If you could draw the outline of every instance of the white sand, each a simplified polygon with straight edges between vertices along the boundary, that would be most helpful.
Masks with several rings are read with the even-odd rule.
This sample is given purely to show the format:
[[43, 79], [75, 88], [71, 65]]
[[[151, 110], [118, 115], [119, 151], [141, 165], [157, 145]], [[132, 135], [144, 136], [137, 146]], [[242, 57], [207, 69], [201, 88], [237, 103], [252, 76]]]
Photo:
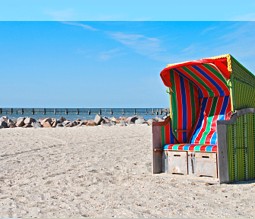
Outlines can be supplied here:
[[131, 125], [126, 127], [115, 126], [111, 127], [84, 127], [49, 129], [26, 129], [20, 128], [0, 130], [0, 217], [27, 217], [53, 218], [110, 217], [183, 217], [195, 218], [214, 217], [255, 217], [255, 183], [220, 185], [216, 180], [209, 178], [198, 178], [163, 174], [151, 175], [151, 127], [146, 125]]

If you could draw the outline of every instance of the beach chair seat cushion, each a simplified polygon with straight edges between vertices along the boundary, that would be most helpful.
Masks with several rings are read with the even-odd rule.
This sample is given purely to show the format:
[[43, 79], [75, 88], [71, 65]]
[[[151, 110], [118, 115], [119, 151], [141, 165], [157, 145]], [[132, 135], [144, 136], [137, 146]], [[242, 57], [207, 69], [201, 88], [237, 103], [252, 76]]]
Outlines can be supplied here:
[[164, 146], [164, 150], [167, 151], [167, 150], [176, 151], [181, 151], [198, 152], [217, 152], [217, 145], [213, 144], [168, 144]]

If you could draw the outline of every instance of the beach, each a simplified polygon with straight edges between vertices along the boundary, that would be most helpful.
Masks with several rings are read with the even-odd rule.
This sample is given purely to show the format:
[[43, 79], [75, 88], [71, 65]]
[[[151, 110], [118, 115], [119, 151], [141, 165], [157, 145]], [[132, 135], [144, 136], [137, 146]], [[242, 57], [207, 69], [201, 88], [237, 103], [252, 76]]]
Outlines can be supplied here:
[[85, 217], [100, 218], [104, 217], [109, 218], [113, 217], [122, 218], [184, 218], [253, 218], [255, 211], [255, 182], [228, 184], [219, 184], [217, 180], [212, 178], [161, 174], [152, 175], [151, 171], [152, 161], [152, 127], [146, 124], [136, 125], [131, 124], [126, 126], [98, 126], [63, 128], [26, 128], [0, 129], [0, 217], [44, 218], [80, 218]]

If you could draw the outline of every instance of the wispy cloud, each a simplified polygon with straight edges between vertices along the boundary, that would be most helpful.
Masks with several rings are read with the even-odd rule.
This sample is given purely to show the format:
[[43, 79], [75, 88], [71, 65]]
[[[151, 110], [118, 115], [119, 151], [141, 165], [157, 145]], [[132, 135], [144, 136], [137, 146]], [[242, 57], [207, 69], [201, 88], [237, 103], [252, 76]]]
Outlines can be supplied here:
[[203, 35], [205, 35], [214, 31], [219, 27], [216, 26], [211, 26], [207, 28], [206, 27], [203, 31], [202, 30], [200, 34]]
[[120, 48], [113, 48], [115, 49], [111, 49], [107, 51], [103, 51], [99, 53], [99, 56], [100, 60], [106, 61], [115, 57], [118, 57], [124, 54]]
[[94, 31], [98, 31], [98, 29], [93, 27], [90, 25], [85, 24], [76, 22], [61, 22], [64, 24], [75, 26], [80, 27], [86, 30]]
[[113, 39], [125, 46], [131, 49], [135, 52], [141, 55], [147, 56], [153, 58], [154, 58], [161, 54], [164, 50], [161, 46], [161, 42], [158, 38], [152, 37], [148, 37], [144, 35], [140, 34], [130, 34], [122, 32], [108, 32], [108, 35]]
[[236, 22], [230, 29], [228, 33], [224, 35], [219, 37], [219, 40], [222, 42], [220, 47], [219, 48], [220, 50], [224, 49], [237, 54], [240, 57], [244, 57], [255, 56], [255, 23], [253, 22]]

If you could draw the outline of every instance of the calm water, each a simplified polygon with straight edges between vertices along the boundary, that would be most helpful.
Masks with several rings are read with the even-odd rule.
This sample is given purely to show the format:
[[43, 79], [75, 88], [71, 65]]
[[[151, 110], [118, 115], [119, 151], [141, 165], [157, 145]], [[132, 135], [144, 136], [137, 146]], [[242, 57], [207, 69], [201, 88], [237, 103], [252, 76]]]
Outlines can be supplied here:
[[49, 117], [58, 118], [62, 116], [70, 120], [74, 120], [79, 118], [82, 119], [94, 119], [96, 114], [101, 114], [102, 116], [111, 117], [113, 116], [117, 118], [122, 116], [126, 117], [136, 115], [144, 117], [146, 119], [153, 118], [157, 116], [162, 117], [167, 114], [166, 109], [160, 108], [0, 108], [0, 116], [7, 116], [12, 119], [20, 117], [31, 117], [36, 119]]

